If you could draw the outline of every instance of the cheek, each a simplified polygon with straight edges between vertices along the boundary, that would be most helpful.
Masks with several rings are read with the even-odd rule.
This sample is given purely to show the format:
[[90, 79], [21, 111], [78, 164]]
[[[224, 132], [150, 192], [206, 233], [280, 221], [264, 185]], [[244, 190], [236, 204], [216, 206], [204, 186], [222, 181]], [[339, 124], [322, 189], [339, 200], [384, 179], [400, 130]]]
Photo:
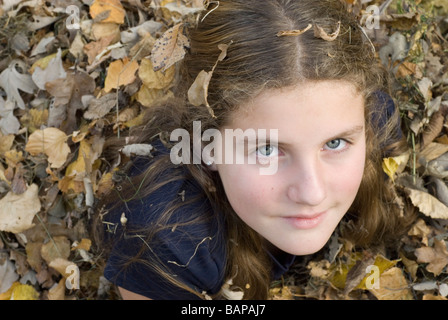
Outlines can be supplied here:
[[258, 171], [251, 175], [252, 170], [245, 170], [244, 166], [233, 165], [233, 168], [228, 167], [223, 170], [220, 170], [220, 174], [228, 200], [235, 211], [240, 217], [254, 215], [254, 212], [260, 212], [260, 210], [265, 209], [273, 195], [271, 184], [258, 174]]

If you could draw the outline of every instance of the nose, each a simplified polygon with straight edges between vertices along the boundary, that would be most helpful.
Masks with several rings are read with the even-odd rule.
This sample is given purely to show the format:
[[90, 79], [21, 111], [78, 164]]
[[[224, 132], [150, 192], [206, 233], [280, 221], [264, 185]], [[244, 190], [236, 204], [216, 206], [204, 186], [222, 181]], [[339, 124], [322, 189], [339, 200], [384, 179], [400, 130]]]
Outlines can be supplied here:
[[319, 164], [319, 159], [311, 157], [310, 158], [302, 160], [291, 167], [291, 171], [288, 180], [288, 184], [287, 195], [289, 199], [297, 203], [308, 206], [318, 206], [327, 196], [326, 191], [325, 174], [323, 166]]

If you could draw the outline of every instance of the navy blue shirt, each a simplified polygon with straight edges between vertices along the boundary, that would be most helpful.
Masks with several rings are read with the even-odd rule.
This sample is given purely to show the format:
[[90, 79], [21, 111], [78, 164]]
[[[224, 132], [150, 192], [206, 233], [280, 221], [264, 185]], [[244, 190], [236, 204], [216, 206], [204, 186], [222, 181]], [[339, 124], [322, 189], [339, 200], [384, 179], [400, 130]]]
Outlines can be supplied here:
[[[167, 272], [201, 294], [213, 295], [219, 292], [225, 280], [226, 254], [226, 242], [223, 228], [224, 224], [222, 216], [213, 209], [209, 201], [202, 192], [197, 182], [192, 179], [185, 178], [181, 180], [168, 183], [142, 200], [135, 200], [107, 214], [103, 220], [109, 232], [110, 238], [114, 244], [105, 269], [104, 275], [108, 280], [125, 289], [153, 299], [198, 299], [197, 296], [168, 282], [147, 263], [159, 259], [167, 268]], [[179, 223], [177, 227], [157, 233], [155, 241], [148, 243], [145, 239], [144, 229], [152, 224], [163, 211], [167, 202], [174, 201], [182, 202], [182, 198], [195, 197], [199, 195], [197, 200], [176, 210], [168, 223], [173, 224]], [[272, 259], [273, 268], [272, 274], [275, 279], [287, 271], [294, 260], [294, 256], [283, 253], [277, 257], [267, 252]], [[199, 214], [211, 217], [207, 221], [201, 224], [182, 225], [181, 223], [193, 218]], [[138, 159], [130, 173], [142, 170], [142, 163], [148, 165], [149, 159]], [[138, 261], [127, 263], [133, 257], [138, 256], [142, 246], [145, 250]], [[119, 222], [123, 211], [127, 220], [125, 227]], [[159, 142], [155, 147], [163, 152], [168, 152]], [[186, 170], [181, 167], [172, 170]], [[135, 230], [141, 228], [141, 233]]]

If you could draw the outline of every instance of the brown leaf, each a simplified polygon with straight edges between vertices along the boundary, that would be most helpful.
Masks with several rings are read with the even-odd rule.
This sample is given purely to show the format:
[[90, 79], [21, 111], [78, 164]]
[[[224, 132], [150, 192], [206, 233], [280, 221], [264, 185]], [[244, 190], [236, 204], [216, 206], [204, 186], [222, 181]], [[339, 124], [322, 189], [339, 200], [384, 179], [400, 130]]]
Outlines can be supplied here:
[[154, 71], [160, 70], [165, 71], [171, 66], [185, 57], [185, 48], [189, 48], [190, 44], [188, 39], [183, 33], [183, 23], [179, 23], [166, 31], [160, 38], [156, 40], [151, 53], [151, 61], [153, 65]]
[[434, 273], [435, 276], [438, 276], [443, 270], [448, 263], [448, 251], [445, 242], [446, 241], [434, 239], [434, 247], [422, 247], [415, 250], [415, 254], [417, 258], [417, 262], [424, 263], [430, 263], [426, 267], [427, 271]]
[[191, 86], [188, 91], [188, 99], [191, 104], [195, 106], [205, 105], [208, 109], [212, 117], [215, 117], [213, 109], [210, 106], [207, 100], [208, 94], [208, 87], [214, 70], [219, 62], [224, 60], [227, 54], [227, 50], [231, 42], [229, 45], [223, 44], [218, 45], [218, 47], [221, 51], [221, 52], [216, 62], [211, 71], [207, 72], [203, 70], [199, 73], [194, 82]]
[[372, 292], [378, 300], [413, 300], [413, 297], [407, 281], [403, 274], [403, 272], [399, 267], [394, 267], [382, 273], [379, 280], [380, 282], [380, 288], [377, 289], [373, 288], [369, 291]]
[[133, 82], [136, 78], [135, 74], [139, 67], [138, 63], [134, 60], [130, 61], [127, 57], [122, 60], [116, 60], [110, 64], [107, 72], [107, 76], [105, 80], [105, 85], [104, 89], [106, 93], [114, 89], [116, 89], [122, 85], [127, 85]]
[[46, 128], [43, 130], [37, 130], [32, 134], [30, 136], [25, 148], [26, 151], [33, 155], [37, 155], [41, 153], [45, 153], [48, 157], [48, 161], [52, 168], [60, 168], [65, 162], [70, 152], [67, 142], [67, 135], [59, 129], [55, 128]]
[[426, 192], [409, 188], [405, 188], [405, 190], [411, 200], [413, 205], [419, 208], [420, 212], [432, 218], [437, 219], [448, 219], [448, 207], [446, 206], [435, 197]]
[[94, 19], [98, 16], [108, 11], [110, 12], [105, 19], [101, 20], [102, 23], [111, 23], [122, 24], [124, 23], [124, 19], [126, 12], [123, 7], [119, 0], [95, 0], [90, 7], [90, 14]]
[[439, 135], [443, 128], [445, 120], [445, 113], [443, 110], [439, 110], [433, 114], [428, 125], [425, 128], [422, 134], [422, 140], [421, 144], [422, 148], [432, 141]]
[[64, 236], [55, 236], [46, 243], [42, 245], [41, 252], [42, 258], [49, 264], [54, 260], [58, 258], [67, 259], [70, 254], [70, 241]]

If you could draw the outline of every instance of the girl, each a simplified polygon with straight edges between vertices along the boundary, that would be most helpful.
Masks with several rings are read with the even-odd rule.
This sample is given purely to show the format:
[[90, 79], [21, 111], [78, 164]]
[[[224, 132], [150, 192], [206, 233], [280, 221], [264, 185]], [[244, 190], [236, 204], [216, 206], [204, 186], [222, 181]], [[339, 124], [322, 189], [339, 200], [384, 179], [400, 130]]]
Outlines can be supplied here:
[[[287, 270], [296, 256], [314, 253], [323, 247], [341, 220], [347, 221], [344, 236], [360, 246], [377, 245], [395, 238], [406, 219], [399, 215], [381, 166], [382, 157], [401, 151], [398, 116], [384, 92], [388, 92], [387, 77], [375, 58], [374, 50], [355, 19], [349, 15], [340, 0], [221, 0], [188, 34], [192, 44], [181, 66], [173, 99], [149, 110], [144, 127], [130, 131], [127, 143], [151, 143], [154, 148], [152, 158], [136, 157], [127, 167], [116, 190], [103, 200], [99, 217], [112, 247], [104, 275], [119, 287], [123, 298], [180, 299], [229, 298], [229, 292], [237, 292], [244, 299], [266, 299], [270, 282]], [[198, 133], [196, 124], [200, 124], [200, 136], [213, 129], [222, 133], [213, 143], [215, 147], [199, 165], [183, 154], [183, 164], [173, 164], [173, 150], [179, 140], [169, 140], [173, 130], [181, 129], [193, 136]], [[188, 100], [188, 91], [201, 70], [212, 71], [205, 103], [195, 107]], [[244, 162], [216, 161], [240, 152]], [[259, 174], [266, 165], [276, 169], [270, 174]], [[244, 132], [236, 140], [225, 132]], [[124, 142], [108, 141], [118, 149]], [[190, 139], [189, 146], [193, 151], [194, 139]]]

